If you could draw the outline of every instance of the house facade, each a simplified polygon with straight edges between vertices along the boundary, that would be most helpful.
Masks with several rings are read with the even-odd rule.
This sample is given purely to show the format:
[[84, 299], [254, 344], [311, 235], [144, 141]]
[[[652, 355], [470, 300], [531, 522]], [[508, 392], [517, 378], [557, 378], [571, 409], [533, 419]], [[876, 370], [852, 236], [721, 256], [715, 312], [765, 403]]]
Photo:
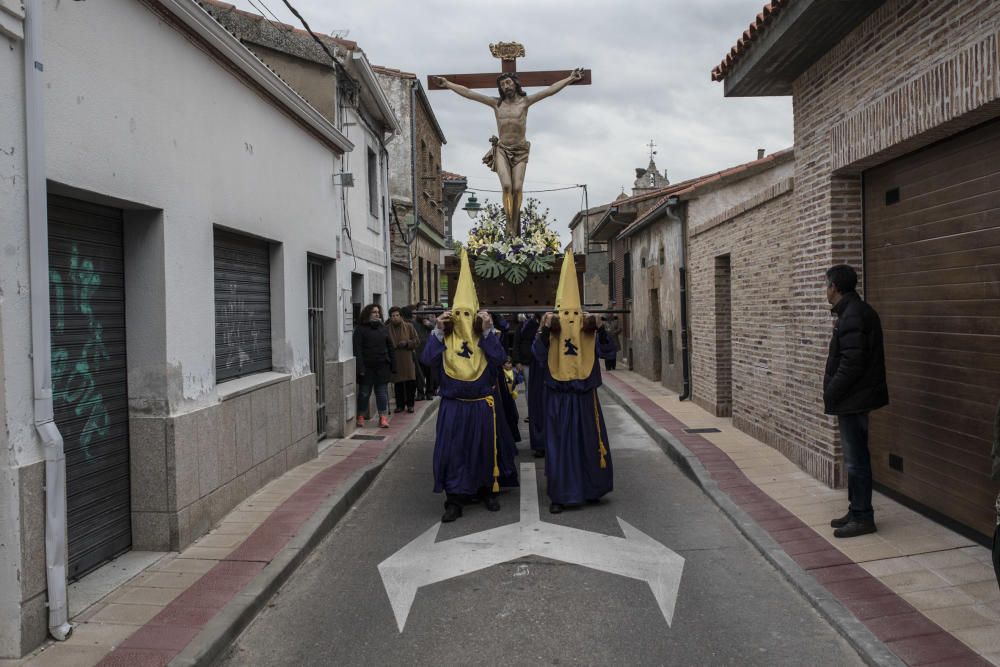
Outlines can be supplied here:
[[994, 529], [997, 484], [989, 479], [991, 435], [1000, 389], [1000, 332], [997, 328], [1000, 185], [996, 178], [1000, 128], [1000, 5], [994, 2], [872, 1], [836, 4], [804, 0], [771, 1], [712, 74], [730, 96], [792, 95], [795, 138], [794, 221], [784, 238], [790, 256], [781, 290], [788, 298], [775, 341], [793, 361], [775, 374], [775, 381], [788, 388], [780, 408], [795, 427], [789, 434], [769, 433], [805, 468], [831, 485], [841, 483], [840, 448], [834, 420], [822, 414], [822, 372], [832, 321], [824, 296], [824, 271], [835, 263], [857, 266], [862, 279], [859, 289], [880, 314], [884, 330], [890, 406], [872, 413], [870, 443], [877, 486], [981, 537]]
[[[0, 263], [0, 416], [0, 490], [0, 657], [17, 657], [65, 630], [67, 583], [127, 550], [181, 550], [261, 485], [314, 456], [319, 438], [337, 433], [353, 415], [350, 334], [354, 304], [391, 298], [386, 284], [388, 176], [381, 139], [392, 126], [365, 134], [361, 121], [371, 122], [379, 89], [355, 51], [342, 49], [344, 71], [355, 72], [363, 102], [342, 118], [311, 103], [200, 4], [191, 0], [0, 3], [0, 37], [7, 47], [0, 65], [0, 132], [12, 142], [0, 154], [0, 238], [4, 239], [4, 261]], [[347, 188], [343, 173], [355, 173], [354, 188]], [[339, 375], [326, 394], [316, 389]]]

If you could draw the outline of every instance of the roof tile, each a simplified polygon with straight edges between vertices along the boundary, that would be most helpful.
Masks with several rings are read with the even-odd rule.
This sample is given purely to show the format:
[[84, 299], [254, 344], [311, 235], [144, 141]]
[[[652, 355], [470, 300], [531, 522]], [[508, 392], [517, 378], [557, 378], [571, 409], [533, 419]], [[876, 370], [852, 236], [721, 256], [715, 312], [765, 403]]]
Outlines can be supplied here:
[[723, 60], [711, 72], [712, 81], [723, 81], [737, 62], [752, 46], [757, 37], [764, 32], [768, 26], [780, 12], [784, 8], [795, 0], [773, 0], [764, 6], [761, 12], [756, 15], [755, 19], [743, 33]]

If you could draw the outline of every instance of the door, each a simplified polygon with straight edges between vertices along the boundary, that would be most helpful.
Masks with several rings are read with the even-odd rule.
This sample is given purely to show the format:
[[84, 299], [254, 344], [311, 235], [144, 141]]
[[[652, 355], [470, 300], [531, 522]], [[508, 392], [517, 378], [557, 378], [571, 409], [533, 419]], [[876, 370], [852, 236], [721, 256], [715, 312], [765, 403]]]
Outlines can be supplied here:
[[656, 381], [660, 381], [662, 377], [662, 344], [660, 330], [660, 310], [659, 293], [658, 289], [649, 289], [649, 298], [651, 317], [651, 328], [650, 332], [651, 336], [652, 362], [652, 379]]
[[873, 413], [870, 435], [876, 481], [987, 536], [993, 533], [995, 514], [992, 509], [998, 486], [990, 480], [990, 454], [994, 416], [1000, 396], [1000, 159], [1000, 122], [994, 122], [865, 172], [865, 295], [881, 316], [885, 337], [890, 406]]
[[325, 344], [324, 311], [325, 296], [324, 285], [324, 265], [319, 261], [310, 259], [308, 263], [308, 304], [309, 346], [310, 364], [315, 377], [316, 387], [316, 425], [318, 438], [322, 439], [326, 433], [325, 367]]
[[75, 579], [131, 547], [128, 396], [125, 338], [125, 304], [121, 210], [50, 195], [48, 204], [53, 405], [56, 423], [63, 437], [66, 458], [69, 579]]

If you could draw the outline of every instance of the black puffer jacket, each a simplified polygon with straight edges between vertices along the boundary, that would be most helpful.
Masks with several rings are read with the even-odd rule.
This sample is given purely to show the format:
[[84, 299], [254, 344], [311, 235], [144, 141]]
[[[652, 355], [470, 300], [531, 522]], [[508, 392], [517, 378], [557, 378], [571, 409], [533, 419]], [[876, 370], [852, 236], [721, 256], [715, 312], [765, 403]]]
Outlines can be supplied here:
[[845, 295], [831, 311], [838, 316], [830, 344], [824, 379], [824, 395], [825, 413], [835, 415], [865, 413], [887, 405], [889, 401], [887, 383], [882, 329], [879, 317], [875, 310], [860, 298], [856, 291]]
[[355, 329], [353, 335], [353, 351], [356, 358], [356, 375], [358, 384], [372, 385], [387, 384], [390, 380], [391, 374], [395, 372], [395, 360], [394, 349], [386, 326], [380, 322], [369, 322], [358, 325]]

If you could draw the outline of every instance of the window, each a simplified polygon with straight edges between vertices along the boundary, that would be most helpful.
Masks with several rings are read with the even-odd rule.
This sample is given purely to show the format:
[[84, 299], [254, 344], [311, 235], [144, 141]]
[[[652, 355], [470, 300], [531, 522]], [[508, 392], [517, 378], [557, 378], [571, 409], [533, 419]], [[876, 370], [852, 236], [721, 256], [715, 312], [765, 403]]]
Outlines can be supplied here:
[[623, 298], [628, 299], [632, 297], [631, 270], [631, 253], [627, 251], [624, 255]]
[[609, 295], [609, 299], [614, 300], [616, 295], [615, 294], [615, 265], [613, 261], [608, 263], [608, 273]]
[[378, 162], [376, 154], [372, 149], [367, 149], [367, 171], [368, 183], [369, 209], [372, 216], [378, 217], [380, 208], [379, 204], [378, 189]]
[[660, 244], [659, 251], [659, 263], [660, 265], [664, 265], [665, 261], [665, 253], [664, 246]]
[[425, 261], [423, 257], [418, 257], [418, 301], [424, 299], [424, 279], [425, 275], [424, 270], [424, 263]]
[[237, 234], [215, 229], [214, 251], [215, 327], [216, 381], [220, 382], [260, 372], [271, 370], [270, 248], [268, 242]]

